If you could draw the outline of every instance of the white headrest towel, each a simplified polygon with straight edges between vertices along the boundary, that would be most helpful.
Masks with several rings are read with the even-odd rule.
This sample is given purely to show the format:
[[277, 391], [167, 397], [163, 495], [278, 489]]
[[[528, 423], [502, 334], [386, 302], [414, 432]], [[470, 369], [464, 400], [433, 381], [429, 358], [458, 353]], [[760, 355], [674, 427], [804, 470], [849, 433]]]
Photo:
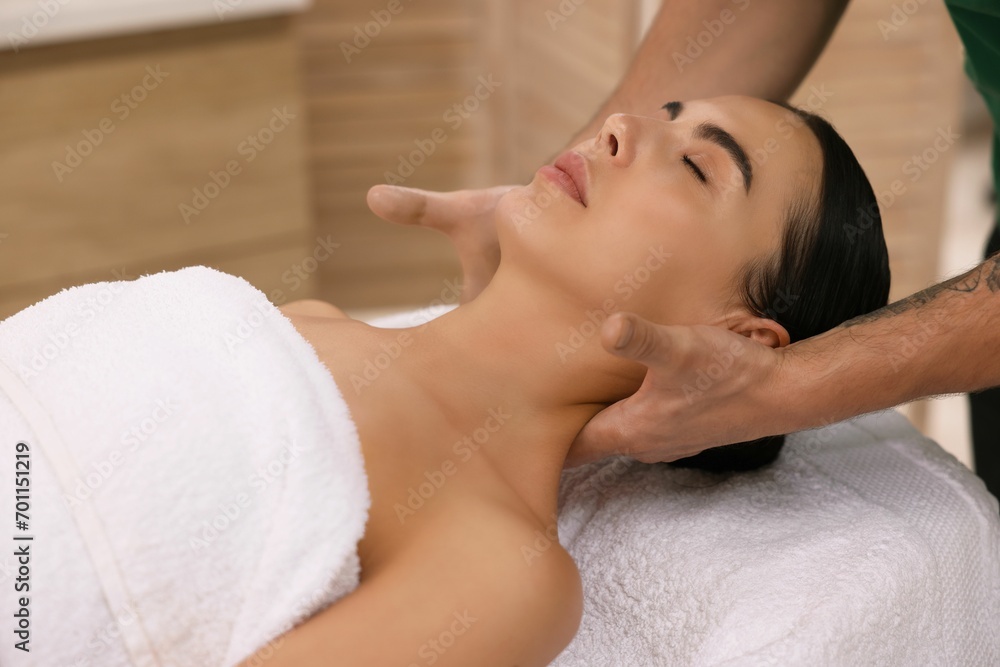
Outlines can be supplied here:
[[[934, 665], [995, 667], [1000, 664], [1000, 515], [997, 503], [978, 478], [936, 444], [920, 435], [901, 414], [889, 411], [790, 436], [776, 464], [750, 473], [722, 475], [613, 458], [564, 473], [560, 495], [559, 539], [577, 561], [584, 582], [585, 610], [579, 633], [554, 663], [555, 667], [732, 666], [787, 666]], [[449, 310], [444, 306], [375, 320], [378, 326], [413, 326]], [[535, 547], [545, 549], [545, 537]]]
[[[30, 446], [30, 523], [26, 532], [5, 523], [0, 554], [0, 663], [5, 667], [150, 665], [187, 667], [231, 665], [358, 586], [357, 543], [363, 532], [370, 500], [356, 429], [336, 384], [307, 342], [261, 292], [241, 278], [200, 266], [122, 281], [89, 284], [64, 290], [0, 322], [0, 507], [9, 517], [14, 507], [15, 444], [20, 441]], [[15, 649], [13, 584], [17, 573], [12, 544], [30, 545], [30, 654]], [[12, 543], [11, 532], [34, 540]]]

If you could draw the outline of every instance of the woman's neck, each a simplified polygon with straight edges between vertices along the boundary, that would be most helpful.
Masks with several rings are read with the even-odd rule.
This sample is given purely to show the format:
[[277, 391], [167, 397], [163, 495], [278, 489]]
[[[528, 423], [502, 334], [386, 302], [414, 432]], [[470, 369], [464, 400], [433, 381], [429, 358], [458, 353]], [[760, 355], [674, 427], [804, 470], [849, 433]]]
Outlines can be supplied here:
[[354, 351], [354, 370], [338, 378], [356, 419], [383, 432], [396, 432], [408, 447], [418, 446], [428, 462], [447, 457], [464, 464], [474, 458], [496, 471], [541, 520], [548, 523], [555, 513], [560, 473], [573, 439], [588, 420], [609, 403], [637, 388], [644, 369], [611, 356], [600, 345], [599, 322], [608, 313], [573, 302], [565, 296], [538, 288], [524, 275], [505, 271], [503, 265], [494, 280], [475, 300], [424, 324], [407, 329], [382, 329], [367, 327], [358, 339], [361, 349]]

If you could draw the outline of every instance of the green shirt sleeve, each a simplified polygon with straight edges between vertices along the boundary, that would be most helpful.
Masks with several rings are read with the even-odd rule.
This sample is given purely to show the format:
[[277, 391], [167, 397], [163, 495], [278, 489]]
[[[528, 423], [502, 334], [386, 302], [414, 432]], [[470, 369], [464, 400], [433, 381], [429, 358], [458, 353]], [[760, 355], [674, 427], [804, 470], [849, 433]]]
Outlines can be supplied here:
[[1000, 0], [946, 0], [946, 5], [966, 50], [965, 71], [982, 96], [992, 117], [994, 128], [992, 162], [995, 191], [1000, 192]]

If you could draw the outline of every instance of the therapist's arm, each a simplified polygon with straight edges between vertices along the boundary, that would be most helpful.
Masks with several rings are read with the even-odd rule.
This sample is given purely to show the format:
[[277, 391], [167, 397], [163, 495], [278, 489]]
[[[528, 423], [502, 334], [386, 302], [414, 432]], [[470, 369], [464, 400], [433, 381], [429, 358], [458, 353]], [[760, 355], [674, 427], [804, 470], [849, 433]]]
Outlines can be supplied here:
[[[846, 5], [848, 0], [665, 0], [619, 86], [593, 118], [567, 145], [573, 146], [596, 135], [605, 118], [612, 113], [652, 114], [668, 101], [694, 99], [737, 93], [772, 99], [784, 99], [796, 89], [824, 47]], [[511, 186], [440, 193], [388, 185], [376, 185], [369, 191], [368, 202], [374, 213], [391, 222], [429, 227], [450, 237], [459, 255], [465, 279], [462, 302], [472, 298], [491, 280], [500, 259], [494, 220], [495, 205]], [[700, 38], [701, 53], [691, 50], [689, 39], [697, 45]]]
[[668, 101], [698, 99], [727, 94], [742, 94], [766, 99], [785, 100], [796, 90], [821, 53], [847, 5], [848, 0], [697, 0], [664, 0], [645, 38], [618, 87], [592, 119], [568, 144], [573, 146], [596, 135], [608, 116], [615, 113], [651, 114]]
[[[647, 462], [675, 460], [714, 446], [821, 426], [843, 419], [928, 396], [973, 391], [1000, 385], [1000, 253], [966, 273], [846, 323], [823, 334], [776, 350], [717, 327], [670, 327], [651, 324], [632, 314], [615, 314], [604, 323], [601, 340], [610, 353], [639, 361], [649, 368], [645, 382], [636, 394], [602, 411], [581, 431], [570, 453], [570, 466], [622, 452]], [[623, 348], [614, 347], [621, 337], [627, 338]]]

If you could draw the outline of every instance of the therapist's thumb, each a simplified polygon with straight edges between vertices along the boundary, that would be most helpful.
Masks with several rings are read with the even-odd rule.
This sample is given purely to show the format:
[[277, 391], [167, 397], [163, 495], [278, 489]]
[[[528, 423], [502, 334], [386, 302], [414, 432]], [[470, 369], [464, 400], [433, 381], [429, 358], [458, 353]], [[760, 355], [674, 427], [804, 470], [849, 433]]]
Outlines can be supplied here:
[[366, 200], [369, 207], [374, 213], [385, 220], [399, 224], [424, 226], [449, 233], [463, 211], [462, 201], [467, 193], [461, 192], [444, 193], [406, 187], [378, 184], [369, 189]]
[[620, 357], [633, 360], [648, 366], [653, 362], [664, 361], [669, 348], [667, 336], [663, 328], [633, 313], [615, 313], [608, 318], [602, 327], [601, 336], [602, 344], [606, 350]]

